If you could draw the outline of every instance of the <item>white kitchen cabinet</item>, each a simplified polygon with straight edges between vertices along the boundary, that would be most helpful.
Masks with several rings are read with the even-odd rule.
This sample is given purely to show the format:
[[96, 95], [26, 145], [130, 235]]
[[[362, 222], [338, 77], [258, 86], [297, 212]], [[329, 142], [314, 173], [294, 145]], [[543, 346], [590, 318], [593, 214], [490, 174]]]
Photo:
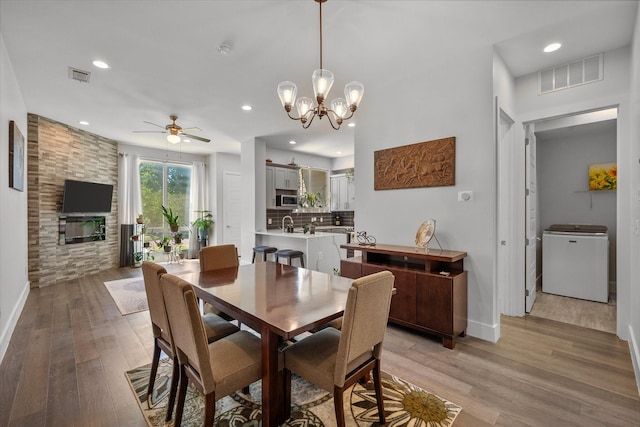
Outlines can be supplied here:
[[293, 169], [274, 167], [275, 179], [275, 189], [290, 190], [298, 190], [299, 186], [298, 175], [298, 169]]
[[344, 174], [331, 176], [331, 211], [350, 211], [354, 210], [355, 194], [355, 187], [353, 181]]
[[274, 167], [267, 166], [266, 169], [266, 209], [276, 209], [276, 197], [275, 184], [274, 171]]

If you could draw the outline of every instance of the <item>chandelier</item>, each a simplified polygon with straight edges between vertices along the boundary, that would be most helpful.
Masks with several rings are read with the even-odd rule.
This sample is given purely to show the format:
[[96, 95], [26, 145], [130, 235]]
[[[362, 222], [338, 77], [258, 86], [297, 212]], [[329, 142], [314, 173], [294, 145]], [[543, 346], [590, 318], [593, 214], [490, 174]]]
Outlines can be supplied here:
[[[289, 117], [294, 120], [300, 120], [304, 129], [308, 128], [317, 115], [321, 119], [326, 115], [333, 129], [338, 130], [343, 122], [351, 118], [359, 105], [363, 95], [364, 87], [360, 82], [353, 81], [346, 84], [344, 90], [345, 98], [337, 98], [331, 101], [330, 108], [325, 107], [324, 102], [333, 84], [334, 76], [332, 72], [323, 68], [322, 55], [322, 4], [328, 0], [313, 0], [319, 4], [320, 30], [320, 68], [314, 71], [312, 75], [312, 81], [316, 103], [310, 97], [301, 97], [296, 100], [297, 92], [297, 85], [290, 81], [284, 81], [278, 84], [277, 92], [283, 106]], [[291, 112], [294, 102], [297, 109], [298, 117], [291, 116]]]

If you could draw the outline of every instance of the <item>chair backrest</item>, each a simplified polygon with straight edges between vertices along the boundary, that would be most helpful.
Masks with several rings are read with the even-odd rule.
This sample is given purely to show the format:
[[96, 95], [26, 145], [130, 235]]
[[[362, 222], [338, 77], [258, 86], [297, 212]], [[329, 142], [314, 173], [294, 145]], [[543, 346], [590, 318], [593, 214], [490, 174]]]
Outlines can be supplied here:
[[336, 366], [334, 374], [334, 384], [341, 387], [345, 384], [345, 378], [348, 373], [349, 364], [356, 360], [367, 360], [373, 357], [380, 358], [382, 346], [387, 324], [394, 282], [394, 275], [388, 271], [383, 271], [354, 280], [349, 290], [344, 314], [340, 340], [336, 360]]
[[237, 248], [232, 244], [225, 245], [208, 246], [201, 249], [199, 254], [200, 268], [200, 272], [215, 270], [230, 267], [237, 267], [239, 263]]
[[168, 272], [165, 268], [156, 263], [149, 261], [144, 261], [142, 265], [143, 279], [147, 298], [154, 337], [161, 337], [171, 345], [171, 339], [169, 329], [169, 324], [166, 313], [165, 304], [160, 285], [160, 277]]
[[160, 282], [165, 299], [167, 312], [171, 330], [180, 332], [173, 334], [173, 342], [178, 359], [181, 364], [187, 364], [197, 371], [203, 384], [213, 384], [214, 380], [209, 361], [209, 354], [207, 337], [193, 286], [184, 280], [172, 274], [166, 274], [160, 277]]

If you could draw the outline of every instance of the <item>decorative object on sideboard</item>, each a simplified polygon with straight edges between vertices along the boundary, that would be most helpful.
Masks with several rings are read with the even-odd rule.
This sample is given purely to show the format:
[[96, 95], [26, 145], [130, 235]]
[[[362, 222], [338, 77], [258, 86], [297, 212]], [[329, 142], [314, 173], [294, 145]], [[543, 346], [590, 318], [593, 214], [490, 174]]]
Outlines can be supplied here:
[[415, 243], [417, 248], [426, 248], [428, 251], [428, 244], [434, 237], [441, 251], [442, 248], [435, 234], [436, 228], [436, 223], [435, 219], [427, 219], [420, 225], [417, 231], [415, 239]]
[[[362, 99], [364, 88], [361, 82], [353, 81], [346, 84], [344, 89], [345, 99], [339, 98], [332, 100], [330, 106], [326, 107], [324, 103], [334, 82], [334, 76], [332, 72], [323, 68], [322, 53], [322, 4], [328, 0], [314, 0], [319, 4], [320, 68], [314, 71], [312, 75], [312, 82], [317, 105], [308, 97], [301, 97], [296, 100], [297, 92], [297, 85], [289, 80], [278, 83], [277, 92], [283, 106], [289, 117], [294, 120], [300, 120], [304, 129], [308, 129], [316, 115], [321, 119], [326, 115], [333, 129], [338, 130], [343, 121], [350, 119], [354, 114]], [[291, 112], [294, 102], [298, 112], [298, 117], [291, 116]]]
[[441, 139], [375, 151], [374, 156], [374, 190], [381, 190], [424, 187], [447, 186], [455, 185], [455, 137]]
[[24, 191], [24, 166], [25, 144], [24, 137], [14, 120], [10, 120], [9, 125], [9, 187], [21, 192]]
[[357, 232], [356, 233], [356, 238], [358, 242], [359, 245], [364, 246], [375, 246], [376, 242], [376, 238], [372, 235], [368, 235], [366, 231], [359, 231]]

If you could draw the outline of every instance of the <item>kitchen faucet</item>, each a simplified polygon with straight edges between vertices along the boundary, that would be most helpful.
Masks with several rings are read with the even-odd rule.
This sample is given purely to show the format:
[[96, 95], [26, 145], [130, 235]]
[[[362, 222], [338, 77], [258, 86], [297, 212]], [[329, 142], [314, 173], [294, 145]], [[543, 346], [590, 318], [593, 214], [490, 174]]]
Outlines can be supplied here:
[[293, 218], [289, 215], [287, 215], [283, 217], [282, 222], [282, 231], [286, 231], [285, 228], [285, 220], [288, 218], [290, 222], [292, 233], [293, 231], [294, 223]]

